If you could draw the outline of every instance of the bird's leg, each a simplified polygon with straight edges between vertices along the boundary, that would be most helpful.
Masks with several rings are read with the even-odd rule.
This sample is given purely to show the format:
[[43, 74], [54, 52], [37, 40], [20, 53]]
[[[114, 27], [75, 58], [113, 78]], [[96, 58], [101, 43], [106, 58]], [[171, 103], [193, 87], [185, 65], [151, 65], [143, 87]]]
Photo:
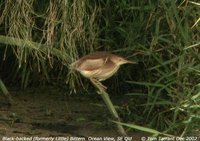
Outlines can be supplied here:
[[103, 85], [100, 81], [96, 80], [98, 85], [102, 88], [103, 88], [104, 92], [107, 88], [107, 87]]
[[92, 78], [90, 78], [91, 82], [97, 85], [97, 87], [101, 87], [104, 91], [105, 90], [108, 88], [101, 83], [101, 82], [96, 79]]

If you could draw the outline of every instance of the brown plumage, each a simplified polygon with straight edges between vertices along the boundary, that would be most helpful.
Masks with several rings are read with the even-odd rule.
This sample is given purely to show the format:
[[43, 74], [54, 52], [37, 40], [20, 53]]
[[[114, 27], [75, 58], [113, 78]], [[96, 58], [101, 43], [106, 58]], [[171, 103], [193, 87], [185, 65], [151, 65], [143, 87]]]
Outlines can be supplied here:
[[126, 59], [117, 55], [112, 54], [108, 52], [97, 52], [90, 54], [83, 57], [71, 64], [71, 67], [75, 69], [81, 73], [84, 77], [92, 79], [96, 79], [100, 81], [106, 80], [107, 79], [117, 72], [120, 66], [120, 65], [128, 63], [134, 63], [134, 62], [126, 60]]

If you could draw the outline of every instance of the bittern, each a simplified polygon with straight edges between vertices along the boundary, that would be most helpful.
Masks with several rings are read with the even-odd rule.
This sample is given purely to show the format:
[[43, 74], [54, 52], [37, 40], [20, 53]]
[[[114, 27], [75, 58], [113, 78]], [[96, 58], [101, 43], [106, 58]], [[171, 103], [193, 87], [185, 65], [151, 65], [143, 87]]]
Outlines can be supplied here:
[[95, 80], [102, 81], [107, 79], [117, 72], [119, 68], [122, 64], [133, 63], [135, 63], [117, 55], [112, 54], [108, 52], [96, 52], [91, 54], [90, 54], [83, 57], [73, 63], [72, 63], [71, 67], [80, 72], [84, 77]]
[[[119, 116], [108, 95], [105, 90], [107, 88], [99, 82], [107, 79], [117, 72], [119, 68], [122, 64], [131, 63], [135, 63], [124, 58], [107, 52], [97, 52], [85, 56], [81, 58], [73, 63], [72, 63], [71, 67], [80, 72], [84, 77], [89, 78], [94, 85], [99, 91], [98, 93], [100, 94], [114, 118], [117, 119], [118, 122], [120, 122], [120, 120]], [[120, 134], [124, 136], [126, 135], [126, 133], [122, 125], [118, 124], [117, 123]]]

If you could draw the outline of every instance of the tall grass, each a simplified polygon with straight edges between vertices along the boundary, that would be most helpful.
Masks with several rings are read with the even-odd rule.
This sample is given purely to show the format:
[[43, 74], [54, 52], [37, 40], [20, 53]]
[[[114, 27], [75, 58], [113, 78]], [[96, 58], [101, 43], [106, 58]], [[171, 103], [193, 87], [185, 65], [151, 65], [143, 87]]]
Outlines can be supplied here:
[[[88, 2], [78, 1], [61, 1], [63, 0], [56, 1], [52, 0], [48, 1], [43, 1], [38, 3], [32, 0], [24, 1], [18, 1], [14, 4], [11, 0], [1, 2], [1, 18], [0, 22], [3, 29], [1, 32], [9, 37], [13, 37], [24, 40], [24, 42], [29, 41], [33, 41], [45, 45], [45, 54], [41, 54], [41, 52], [37, 50], [33, 50], [30, 48], [22, 47], [13, 48], [13, 52], [14, 52], [17, 58], [19, 65], [19, 74], [22, 79], [23, 88], [26, 86], [25, 78], [28, 82], [30, 74], [33, 70], [37, 70], [34, 72], [43, 72], [47, 79], [52, 72], [47, 68], [54, 69], [53, 75], [55, 72], [59, 72], [58, 74], [50, 77], [57, 77], [53, 79], [63, 79], [63, 75], [70, 87], [74, 88], [76, 84], [77, 76], [72, 73], [67, 73], [69, 72], [66, 66], [67, 66], [79, 57], [78, 55], [83, 55], [95, 50], [95, 47], [97, 47], [97, 37], [98, 33], [97, 29], [96, 16], [98, 12], [98, 8], [94, 5], [94, 7], [90, 6]], [[54, 48], [58, 49], [61, 52], [68, 54], [69, 58], [64, 58], [64, 60], [62, 56], [54, 56]], [[34, 68], [31, 70], [25, 68]]]
[[[137, 89], [127, 95], [143, 100], [138, 102], [137, 106], [142, 112], [135, 111], [130, 114], [134, 117], [140, 117], [140, 119], [135, 119], [135, 121], [145, 121], [147, 126], [151, 126], [164, 132], [171, 133], [182, 136], [191, 135], [199, 135], [199, 129], [198, 125], [200, 121], [199, 114], [199, 104], [200, 99], [199, 94], [199, 79], [198, 75], [199, 65], [199, 53], [198, 48], [200, 39], [199, 34], [199, 28], [198, 24], [194, 25], [198, 19], [197, 13], [199, 13], [199, 6], [192, 3], [184, 1], [180, 3], [173, 1], [160, 1], [153, 6], [146, 18], [148, 22], [143, 30], [144, 40], [137, 42], [138, 46], [134, 48], [137, 53], [143, 67], [136, 69], [141, 73], [139, 79], [132, 74], [133, 77], [138, 79], [134, 81], [127, 81], [132, 84], [136, 89], [138, 85], [144, 89], [138, 94]], [[128, 106], [133, 110], [131, 106], [135, 107], [135, 103], [132, 103]], [[135, 116], [136, 112], [140, 115]], [[142, 17], [143, 13], [138, 16]], [[149, 3], [149, 7], [153, 3]]]

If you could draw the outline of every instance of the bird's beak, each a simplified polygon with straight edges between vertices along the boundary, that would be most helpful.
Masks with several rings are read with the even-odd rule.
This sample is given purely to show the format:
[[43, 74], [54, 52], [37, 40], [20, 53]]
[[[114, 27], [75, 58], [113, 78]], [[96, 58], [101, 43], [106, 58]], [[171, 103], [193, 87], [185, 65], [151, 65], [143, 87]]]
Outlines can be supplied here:
[[125, 59], [124, 62], [125, 63], [136, 64], [138, 62], [130, 61]]

